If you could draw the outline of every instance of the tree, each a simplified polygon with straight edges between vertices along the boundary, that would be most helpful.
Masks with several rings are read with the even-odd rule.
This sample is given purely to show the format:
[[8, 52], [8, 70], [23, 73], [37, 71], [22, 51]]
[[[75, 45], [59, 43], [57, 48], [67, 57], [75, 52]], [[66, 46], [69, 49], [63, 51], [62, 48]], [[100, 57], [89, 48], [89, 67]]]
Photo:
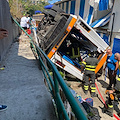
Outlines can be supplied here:
[[25, 10], [24, 7], [24, 5], [30, 3], [30, 0], [9, 0], [10, 11], [13, 17], [14, 16], [20, 18]]
[[24, 13], [31, 14], [31, 15], [35, 14], [35, 11], [38, 10], [43, 11], [44, 10], [44, 6], [49, 4], [46, 2], [40, 2], [36, 4], [34, 4], [30, 1], [32, 0], [9, 0], [10, 11], [13, 17], [14, 16], [18, 18], [21, 18]]
[[34, 5], [32, 4], [26, 5], [25, 8], [26, 12], [32, 15], [36, 13], [34, 12], [37, 10], [43, 11], [44, 10], [44, 6], [49, 4], [45, 2], [41, 2], [39, 3]]

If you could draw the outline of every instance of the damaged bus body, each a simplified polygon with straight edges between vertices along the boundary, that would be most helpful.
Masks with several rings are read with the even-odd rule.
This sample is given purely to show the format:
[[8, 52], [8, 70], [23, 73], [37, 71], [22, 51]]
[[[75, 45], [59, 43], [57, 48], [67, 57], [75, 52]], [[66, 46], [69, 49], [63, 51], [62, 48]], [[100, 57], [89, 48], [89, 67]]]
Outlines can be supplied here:
[[97, 65], [95, 73], [97, 73], [103, 65], [107, 58], [106, 51], [109, 47], [107, 43], [87, 24], [80, 16], [70, 15], [72, 14], [66, 14], [63, 10], [58, 7], [54, 5], [53, 6], [50, 10], [46, 11], [43, 11], [44, 15], [43, 19], [41, 21], [38, 26], [37, 32], [38, 40], [38, 44], [47, 55], [51, 61], [68, 74], [68, 73], [77, 78], [81, 80], [83, 79], [83, 74], [82, 74], [80, 69], [81, 65], [81, 63], [88, 55], [90, 51], [96, 51], [96, 56], [98, 57], [99, 61], [98, 65]]

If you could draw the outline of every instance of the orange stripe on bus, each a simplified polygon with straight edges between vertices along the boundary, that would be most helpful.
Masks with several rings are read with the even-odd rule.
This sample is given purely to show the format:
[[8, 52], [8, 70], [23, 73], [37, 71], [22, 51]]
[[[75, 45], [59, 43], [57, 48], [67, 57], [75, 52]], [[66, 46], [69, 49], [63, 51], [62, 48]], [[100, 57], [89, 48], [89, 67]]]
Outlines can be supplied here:
[[104, 55], [104, 56], [99, 62], [96, 68], [95, 73], [96, 74], [100, 69], [106, 61], [107, 57], [107, 54]]
[[77, 19], [73, 17], [66, 30], [69, 32], [70, 32], [74, 24], [77, 20]]
[[54, 54], [62, 43], [68, 34], [68, 32], [63, 38], [59, 44], [60, 45], [55, 45], [48, 55], [49, 59], [51, 59]]
[[57, 49], [54, 47], [52, 49], [47, 56], [48, 56], [49, 59], [53, 56]]
[[[50, 60], [54, 54], [62, 43], [71, 30], [74, 25], [74, 24], [76, 21], [75, 17], [74, 19], [73, 17], [72, 19], [68, 26], [66, 30], [69, 31], [67, 33], [60, 42], [59, 44], [54, 46], [47, 56], [48, 56]], [[59, 42], [59, 41], [58, 40], [58, 42]]]

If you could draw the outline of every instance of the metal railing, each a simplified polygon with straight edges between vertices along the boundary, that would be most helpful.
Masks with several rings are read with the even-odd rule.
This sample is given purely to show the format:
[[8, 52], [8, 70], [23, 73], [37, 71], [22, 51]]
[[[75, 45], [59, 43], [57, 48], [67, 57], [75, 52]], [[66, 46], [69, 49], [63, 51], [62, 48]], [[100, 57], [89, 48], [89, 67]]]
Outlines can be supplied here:
[[[16, 23], [26, 34], [31, 40], [30, 43], [33, 53], [35, 53], [36, 54], [38, 59], [39, 59], [40, 66], [43, 72], [45, 79], [47, 83], [47, 85], [53, 98], [55, 102], [55, 105], [57, 109], [58, 117], [61, 120], [70, 120], [69, 116], [67, 112], [61, 97], [60, 94], [60, 89], [58, 88], [61, 88], [64, 94], [72, 109], [72, 111], [74, 114], [76, 119], [79, 120], [88, 120], [87, 117], [84, 112], [80, 106], [80, 105], [76, 100], [70, 91], [68, 87], [62, 77], [58, 71], [56, 67], [53, 63], [42, 50], [33, 40], [31, 36], [21, 27], [17, 21], [13, 18], [13, 19]], [[52, 74], [50, 75], [49, 71], [50, 72], [51, 70]]]

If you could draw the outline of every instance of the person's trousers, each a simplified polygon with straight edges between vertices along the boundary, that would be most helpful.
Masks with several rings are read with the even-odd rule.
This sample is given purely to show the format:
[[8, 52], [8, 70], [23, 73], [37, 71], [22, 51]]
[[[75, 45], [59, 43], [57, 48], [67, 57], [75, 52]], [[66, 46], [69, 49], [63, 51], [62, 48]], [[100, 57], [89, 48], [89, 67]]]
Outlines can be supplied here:
[[112, 87], [113, 84], [115, 88], [116, 80], [116, 75], [112, 75], [114, 74], [114, 71], [109, 69], [108, 70], [109, 83], [109, 87]]
[[[84, 77], [84, 83], [85, 81], [84, 86], [84, 90], [88, 90], [89, 85], [90, 83], [91, 91], [91, 92], [95, 92], [96, 87], [95, 86], [95, 73], [90, 71], [91, 72], [87, 71], [89, 72], [85, 72]], [[90, 82], [89, 80], [90, 78]]]

